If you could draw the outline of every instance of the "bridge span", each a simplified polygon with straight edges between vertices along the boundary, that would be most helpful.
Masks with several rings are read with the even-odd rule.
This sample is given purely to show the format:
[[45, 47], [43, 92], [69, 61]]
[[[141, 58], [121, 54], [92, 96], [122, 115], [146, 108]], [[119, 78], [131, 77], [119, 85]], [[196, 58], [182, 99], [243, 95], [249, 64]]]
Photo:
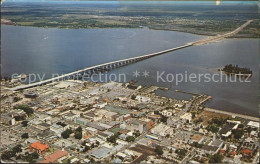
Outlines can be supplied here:
[[91, 74], [94, 72], [99, 72], [103, 70], [106, 71], [120, 67], [143, 60], [156, 56], [164, 54], [169, 52], [174, 51], [192, 46], [200, 45], [226, 38], [231, 36], [234, 35], [240, 31], [253, 21], [254, 20], [250, 20], [238, 28], [231, 32], [216, 36], [209, 37], [195, 42], [188, 43], [182, 46], [177, 47], [161, 51], [154, 53], [149, 54], [136, 57], [129, 58], [106, 63], [94, 66], [88, 67], [87, 68], [76, 71], [49, 79], [37, 82], [30, 84], [18, 86], [10, 89], [14, 91], [30, 88], [43, 85], [68, 78], [72, 78], [76, 76], [81, 76], [85, 74]]

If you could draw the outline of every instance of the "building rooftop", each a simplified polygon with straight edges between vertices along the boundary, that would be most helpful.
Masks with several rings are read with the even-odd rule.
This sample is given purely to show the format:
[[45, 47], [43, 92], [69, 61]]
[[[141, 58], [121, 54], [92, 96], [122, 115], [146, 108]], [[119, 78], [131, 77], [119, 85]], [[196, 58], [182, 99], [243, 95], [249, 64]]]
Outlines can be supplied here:
[[45, 159], [46, 160], [40, 162], [43, 163], [53, 163], [57, 162], [58, 158], [59, 160], [60, 158], [65, 156], [68, 155], [68, 152], [64, 150], [65, 151], [59, 150], [58, 149], [55, 153], [48, 155], [44, 157]]
[[99, 159], [103, 158], [107, 156], [111, 150], [112, 149], [110, 149], [106, 147], [101, 147], [101, 148], [93, 150], [91, 153], [91, 157], [92, 156], [98, 159]]
[[46, 144], [42, 144], [39, 140], [38, 142], [36, 142], [30, 145], [31, 148], [33, 148], [37, 150], [43, 151], [49, 148], [50, 147]]

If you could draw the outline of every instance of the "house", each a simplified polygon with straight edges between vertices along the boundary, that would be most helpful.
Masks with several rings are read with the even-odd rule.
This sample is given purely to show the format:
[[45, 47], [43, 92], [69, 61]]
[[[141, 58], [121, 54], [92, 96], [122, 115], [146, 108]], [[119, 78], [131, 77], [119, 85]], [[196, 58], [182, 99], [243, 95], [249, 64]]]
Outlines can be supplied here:
[[35, 151], [39, 154], [43, 154], [49, 150], [49, 148], [48, 144], [42, 144], [39, 140], [38, 142], [32, 143], [29, 147], [29, 148], [31, 152], [34, 151]]
[[68, 152], [64, 150], [57, 150], [56, 152], [51, 154], [44, 157], [45, 160], [40, 162], [41, 163], [61, 163], [62, 160], [67, 158], [68, 156]]

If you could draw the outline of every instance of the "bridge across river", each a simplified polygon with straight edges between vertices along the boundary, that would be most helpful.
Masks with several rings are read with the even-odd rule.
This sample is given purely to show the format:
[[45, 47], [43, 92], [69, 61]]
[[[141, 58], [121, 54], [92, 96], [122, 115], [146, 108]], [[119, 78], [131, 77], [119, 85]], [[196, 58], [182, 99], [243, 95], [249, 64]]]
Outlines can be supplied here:
[[94, 72], [106, 71], [120, 67], [143, 60], [156, 56], [164, 54], [169, 52], [174, 51], [192, 46], [200, 45], [226, 38], [231, 36], [234, 35], [240, 31], [253, 21], [254, 20], [250, 20], [238, 28], [231, 32], [224, 34], [216, 36], [209, 37], [195, 42], [185, 44], [185, 45], [165, 50], [158, 52], [140, 56], [136, 57], [119, 60], [102, 64], [90, 67], [76, 71], [49, 79], [34, 83], [25, 85], [18, 86], [10, 89], [14, 91], [30, 88], [38, 86], [43, 85], [68, 78], [72, 78], [76, 76], [82, 76], [86, 74], [91, 74]]

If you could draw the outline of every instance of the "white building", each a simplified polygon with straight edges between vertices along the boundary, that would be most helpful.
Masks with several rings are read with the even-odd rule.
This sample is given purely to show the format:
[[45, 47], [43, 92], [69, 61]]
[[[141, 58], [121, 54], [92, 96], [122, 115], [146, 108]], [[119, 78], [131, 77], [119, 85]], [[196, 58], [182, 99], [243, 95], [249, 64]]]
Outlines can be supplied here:
[[151, 129], [151, 133], [157, 135], [163, 136], [164, 138], [167, 134], [171, 135], [173, 134], [173, 130], [172, 128], [168, 126], [163, 124], [160, 124]]
[[192, 114], [190, 113], [186, 113], [183, 115], [179, 117], [184, 120], [189, 120], [189, 123], [192, 119]]

